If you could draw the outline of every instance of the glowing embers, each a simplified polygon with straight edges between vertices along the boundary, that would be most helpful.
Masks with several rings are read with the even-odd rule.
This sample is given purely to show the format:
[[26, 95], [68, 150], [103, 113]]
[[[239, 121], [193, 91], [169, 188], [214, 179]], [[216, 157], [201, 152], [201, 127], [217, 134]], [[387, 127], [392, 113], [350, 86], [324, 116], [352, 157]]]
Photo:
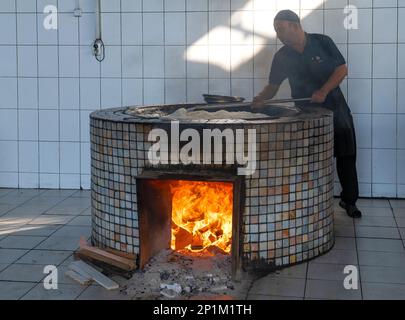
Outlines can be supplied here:
[[213, 182], [177, 180], [170, 183], [170, 188], [172, 196], [172, 216], [171, 247], [173, 250], [187, 252], [202, 252], [207, 251], [213, 253], [217, 252], [226, 253], [230, 253], [231, 249], [232, 233], [233, 193], [233, 184], [225, 182]]

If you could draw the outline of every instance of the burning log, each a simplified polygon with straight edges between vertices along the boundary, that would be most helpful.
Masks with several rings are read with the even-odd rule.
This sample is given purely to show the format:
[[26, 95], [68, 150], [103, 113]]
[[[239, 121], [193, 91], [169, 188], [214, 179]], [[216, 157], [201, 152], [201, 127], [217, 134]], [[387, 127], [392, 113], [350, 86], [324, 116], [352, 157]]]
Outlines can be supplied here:
[[194, 250], [199, 250], [203, 249], [203, 240], [200, 235], [201, 234], [195, 233], [197, 234], [193, 235], [191, 246], [191, 249]]
[[193, 240], [193, 237], [191, 233], [185, 229], [180, 227], [179, 228], [175, 236], [175, 250], [179, 250], [183, 249], [187, 246], [191, 244]]

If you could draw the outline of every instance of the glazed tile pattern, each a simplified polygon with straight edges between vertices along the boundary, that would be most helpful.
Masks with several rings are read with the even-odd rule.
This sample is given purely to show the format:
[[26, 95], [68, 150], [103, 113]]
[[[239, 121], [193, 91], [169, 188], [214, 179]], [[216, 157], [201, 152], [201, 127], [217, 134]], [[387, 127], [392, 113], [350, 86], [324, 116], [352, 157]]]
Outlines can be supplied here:
[[[261, 121], [248, 121], [244, 123], [228, 121], [193, 121], [186, 123], [180, 123], [180, 129], [191, 128], [199, 130], [203, 128], [236, 129], [256, 129], [256, 172], [250, 176], [245, 176], [245, 205], [242, 211], [242, 234], [240, 246], [241, 255], [244, 266], [262, 264], [272, 267], [286, 266], [308, 260], [328, 251], [334, 244], [333, 217], [333, 121], [332, 113], [324, 109], [309, 109], [298, 116]], [[145, 121], [124, 116], [123, 108], [98, 111], [91, 114], [90, 126], [91, 142], [92, 231], [92, 241], [100, 247], [108, 247], [127, 252], [138, 254], [140, 249], [137, 198], [137, 176], [141, 174], [145, 168], [154, 167], [164, 170], [164, 166], [150, 164], [147, 158], [148, 151], [152, 144], [147, 137], [152, 128], [161, 128], [168, 129], [170, 125], [159, 121]], [[230, 165], [210, 165], [200, 164], [200, 169], [214, 169], [223, 170]]]

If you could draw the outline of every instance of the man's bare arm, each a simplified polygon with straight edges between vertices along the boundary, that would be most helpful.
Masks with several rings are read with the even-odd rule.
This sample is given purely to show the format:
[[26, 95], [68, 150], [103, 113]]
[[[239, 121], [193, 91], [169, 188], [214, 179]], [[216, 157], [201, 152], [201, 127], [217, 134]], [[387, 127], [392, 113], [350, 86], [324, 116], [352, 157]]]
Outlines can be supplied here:
[[272, 99], [277, 93], [279, 89], [279, 87], [278, 85], [268, 84], [253, 100], [252, 105], [252, 109], [257, 109], [262, 107], [264, 102], [264, 100]]
[[334, 89], [338, 87], [347, 75], [348, 73], [348, 69], [346, 64], [345, 64], [336, 68], [335, 70], [329, 78], [328, 80], [319, 90], [315, 91], [312, 97], [312, 102], [320, 103], [324, 102], [328, 94]]

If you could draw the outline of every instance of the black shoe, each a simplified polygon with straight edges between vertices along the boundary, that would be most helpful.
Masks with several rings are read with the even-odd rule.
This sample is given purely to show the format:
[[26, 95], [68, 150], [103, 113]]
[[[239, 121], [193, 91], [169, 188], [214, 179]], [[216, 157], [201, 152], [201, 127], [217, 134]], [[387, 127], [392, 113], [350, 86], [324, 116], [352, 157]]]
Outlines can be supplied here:
[[350, 217], [355, 218], [361, 218], [362, 214], [360, 210], [354, 205], [346, 204], [344, 201], [340, 200], [339, 204], [342, 208], [346, 210], [346, 212]]

